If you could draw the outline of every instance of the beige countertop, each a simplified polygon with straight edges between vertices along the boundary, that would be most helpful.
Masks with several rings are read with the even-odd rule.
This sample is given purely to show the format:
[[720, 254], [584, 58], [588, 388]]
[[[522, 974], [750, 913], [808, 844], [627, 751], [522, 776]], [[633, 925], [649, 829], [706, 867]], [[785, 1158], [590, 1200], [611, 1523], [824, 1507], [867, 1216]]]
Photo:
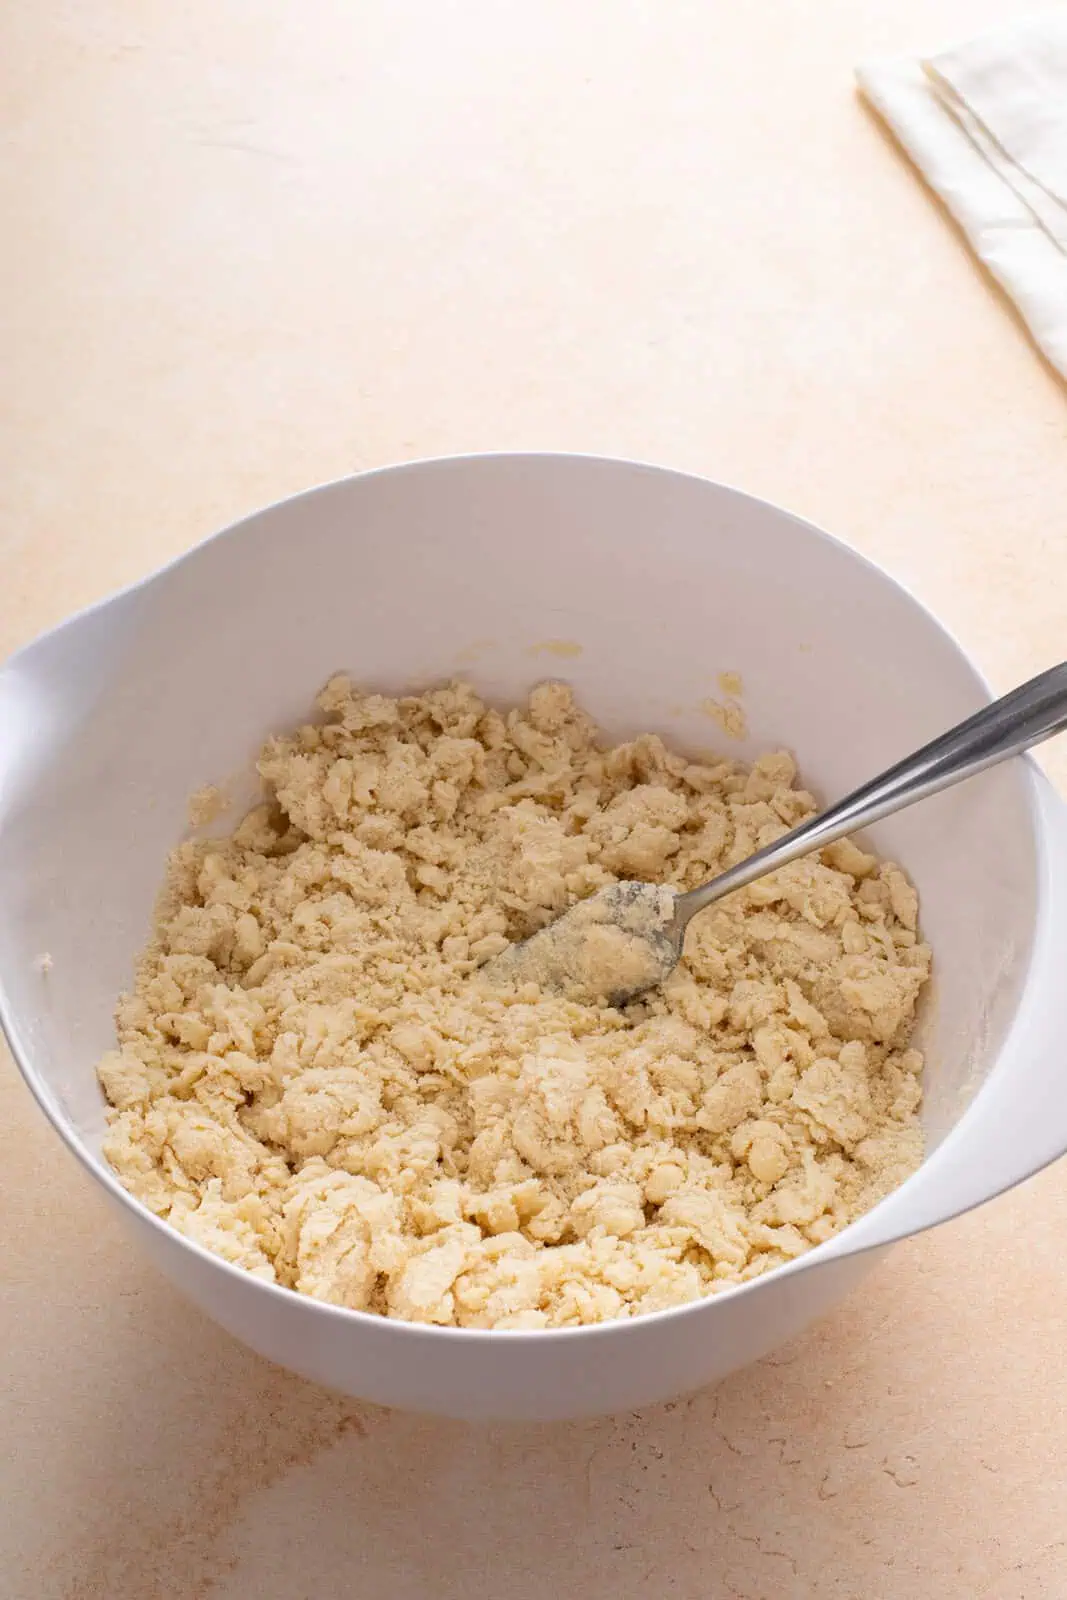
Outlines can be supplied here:
[[[1009, 308], [977, 270], [950, 225], [852, 94], [851, 65], [863, 56], [941, 43], [1012, 12], [1004, 0], [328, 0], [23, 0], [0, 21], [3, 374], [0, 653], [264, 501], [363, 466], [468, 448], [547, 447], [633, 455], [724, 478], [807, 513], [889, 568], [941, 615], [1001, 687], [1063, 656], [1067, 607], [1067, 404]], [[476, 1429], [357, 1407], [268, 1367], [209, 1324], [134, 1256], [4, 1060], [0, 1065], [3, 1399], [0, 1589], [6, 1600], [422, 1600], [537, 1600], [548, 1594], [690, 1600], [1061, 1600], [1067, 1592], [1067, 1165], [960, 1222], [902, 1247], [847, 1307], [781, 1356], [677, 1406], [576, 1426]], [[1062, 786], [1067, 748], [1047, 758]]]

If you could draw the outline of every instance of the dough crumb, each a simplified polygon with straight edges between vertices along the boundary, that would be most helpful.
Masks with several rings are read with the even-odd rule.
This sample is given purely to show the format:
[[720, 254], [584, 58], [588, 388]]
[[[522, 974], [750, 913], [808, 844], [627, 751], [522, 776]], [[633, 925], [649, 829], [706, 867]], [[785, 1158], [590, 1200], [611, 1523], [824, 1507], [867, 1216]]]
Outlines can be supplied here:
[[594, 1323], [691, 1301], [774, 1270], [838, 1232], [912, 1172], [921, 1160], [922, 1055], [911, 1044], [916, 1002], [931, 970], [912, 887], [898, 867], [840, 843], [712, 906], [689, 926], [684, 958], [667, 982], [621, 1010], [548, 991], [530, 979], [495, 992], [479, 969], [598, 891], [628, 880], [683, 892], [749, 855], [816, 810], [784, 751], [755, 761], [688, 760], [651, 733], [609, 748], [563, 684], [541, 684], [524, 707], [498, 712], [461, 682], [400, 698], [359, 692], [339, 676], [318, 697], [321, 720], [267, 743], [258, 765], [268, 795], [227, 838], [186, 840], [171, 855], [151, 940], [117, 1013], [117, 1045], [98, 1066], [110, 1110], [105, 1153], [128, 1190], [179, 1231], [253, 1274], [333, 1304], [443, 1326], [541, 1329]]
[[190, 827], [196, 828], [209, 825], [216, 820], [227, 808], [229, 801], [224, 791], [216, 785], [205, 785], [194, 793], [188, 801], [187, 814]]
[[737, 701], [728, 699], [722, 702], [712, 698], [705, 698], [700, 703], [700, 710], [715, 722], [726, 735], [735, 740], [743, 740], [747, 734], [747, 724], [743, 708]]

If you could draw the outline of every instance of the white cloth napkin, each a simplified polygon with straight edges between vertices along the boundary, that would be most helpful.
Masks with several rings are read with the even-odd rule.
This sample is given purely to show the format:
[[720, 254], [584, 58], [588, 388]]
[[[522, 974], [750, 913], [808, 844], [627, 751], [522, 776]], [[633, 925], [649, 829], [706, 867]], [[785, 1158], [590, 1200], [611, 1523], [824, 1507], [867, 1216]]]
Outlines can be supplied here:
[[1009, 26], [926, 59], [875, 62], [857, 69], [859, 87], [958, 221], [974, 249], [1018, 307], [1039, 347], [1060, 373], [1067, 377], [1067, 9]]

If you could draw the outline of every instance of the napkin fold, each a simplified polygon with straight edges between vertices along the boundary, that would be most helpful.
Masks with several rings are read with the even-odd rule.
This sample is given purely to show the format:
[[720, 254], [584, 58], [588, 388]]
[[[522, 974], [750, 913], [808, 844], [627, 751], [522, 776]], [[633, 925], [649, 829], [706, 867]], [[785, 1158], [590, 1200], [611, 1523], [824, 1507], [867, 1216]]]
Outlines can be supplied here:
[[860, 89], [961, 226], [972, 247], [1018, 307], [1037, 345], [1063, 376], [1067, 378], [1067, 10], [1060, 10], [1011, 25], [928, 58], [874, 62], [856, 70]]

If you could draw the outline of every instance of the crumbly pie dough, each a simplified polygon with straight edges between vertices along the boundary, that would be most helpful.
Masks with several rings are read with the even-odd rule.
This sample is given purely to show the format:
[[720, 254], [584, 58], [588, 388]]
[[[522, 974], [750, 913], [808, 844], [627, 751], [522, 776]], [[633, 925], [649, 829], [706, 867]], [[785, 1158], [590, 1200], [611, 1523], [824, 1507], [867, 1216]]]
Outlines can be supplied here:
[[829, 1238], [906, 1177], [920, 1162], [921, 1055], [910, 1045], [916, 1004], [931, 958], [917, 931], [917, 896], [902, 872], [844, 841], [717, 904], [690, 926], [684, 962], [665, 986], [622, 1011], [541, 993], [535, 985], [494, 991], [478, 969], [580, 898], [621, 878], [692, 887], [814, 813], [787, 753], [766, 754], [749, 769], [731, 760], [688, 761], [651, 734], [609, 749], [562, 684], [537, 687], [524, 710], [490, 710], [463, 683], [400, 699], [359, 693], [338, 677], [320, 695], [321, 720], [267, 744], [259, 765], [269, 796], [228, 838], [180, 845], [170, 862], [152, 939], [117, 1016], [119, 1046], [98, 1069], [112, 1109], [105, 1153], [127, 1188], [183, 1234], [258, 1276], [328, 1302], [422, 1322], [484, 1328], [554, 1328], [655, 1311], [755, 1278]]

